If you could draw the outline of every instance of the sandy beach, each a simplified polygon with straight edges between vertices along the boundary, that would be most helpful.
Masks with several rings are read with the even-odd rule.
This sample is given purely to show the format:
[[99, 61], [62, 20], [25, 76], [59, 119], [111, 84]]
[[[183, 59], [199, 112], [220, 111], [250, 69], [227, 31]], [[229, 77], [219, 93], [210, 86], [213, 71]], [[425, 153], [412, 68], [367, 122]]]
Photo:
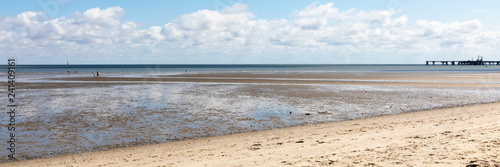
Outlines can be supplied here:
[[495, 73], [430, 73], [297, 72], [259, 73], [249, 72], [193, 73], [136, 77], [67, 77], [51, 78], [44, 81], [23, 82], [18, 84], [24, 100], [21, 126], [25, 132], [19, 135], [21, 148], [35, 151], [25, 152], [22, 161], [12, 162], [5, 161], [0, 166], [284, 166], [464, 166], [468, 165], [495, 166], [500, 164], [500, 117], [499, 74]]

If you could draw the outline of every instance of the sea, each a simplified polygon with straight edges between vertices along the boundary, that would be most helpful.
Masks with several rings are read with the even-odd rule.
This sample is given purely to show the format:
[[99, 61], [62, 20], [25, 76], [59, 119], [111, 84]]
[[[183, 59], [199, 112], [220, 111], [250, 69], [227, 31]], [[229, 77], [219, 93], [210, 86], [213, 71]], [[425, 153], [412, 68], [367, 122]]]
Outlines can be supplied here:
[[[180, 64], [74, 65], [15, 65], [16, 83], [40, 84], [51, 83], [75, 84], [76, 86], [24, 89], [15, 90], [18, 105], [16, 119], [16, 156], [20, 159], [28, 159], [64, 155], [92, 151], [182, 140], [311, 124], [346, 120], [446, 107], [474, 104], [496, 102], [500, 100], [500, 88], [470, 88], [416, 87], [381, 85], [323, 85], [319, 84], [303, 85], [249, 83], [214, 83], [152, 82], [141, 84], [123, 84], [117, 83], [105, 85], [83, 84], [79, 82], [54, 80], [49, 78], [93, 76], [93, 72], [100, 72], [103, 77], [123, 76], [136, 77], [154, 75], [194, 73], [241, 72], [269, 73], [286, 72], [349, 72], [362, 73], [366, 72], [435, 73], [493, 73], [500, 72], [500, 65], [478, 66], [399, 64], [379, 65], [299, 64], [206, 64], [184, 65]], [[0, 111], [7, 111], [7, 87], [0, 89]], [[8, 66], [2, 65], [0, 69], [0, 81], [7, 83]], [[0, 141], [10, 141], [9, 132], [5, 127], [0, 129]], [[7, 161], [10, 152], [6, 149], [0, 152], [0, 161]], [[0, 115], [0, 122], [5, 125], [10, 121], [9, 114]], [[7, 148], [7, 142], [0, 146]], [[482, 82], [491, 82], [486, 79]]]
[[[474, 66], [460, 65], [436, 65], [414, 64], [128, 64], [124, 65], [112, 64], [86, 64], [78, 65], [16, 65], [16, 72], [25, 73], [66, 73], [69, 69], [73, 74], [75, 71], [79, 72], [90, 73], [98, 71], [102, 73], [117, 72], [153, 73], [186, 72], [186, 71], [195, 72], [224, 72], [233, 71], [237, 72], [246, 71], [264, 71], [268, 72], [273, 71], [372, 71], [377, 72], [392, 71], [396, 72], [413, 71], [417, 72], [420, 71], [424, 72], [427, 71], [461, 71], [465, 72], [470, 71], [500, 71], [500, 65], [489, 65]], [[0, 69], [7, 69], [7, 65], [0, 65]]]

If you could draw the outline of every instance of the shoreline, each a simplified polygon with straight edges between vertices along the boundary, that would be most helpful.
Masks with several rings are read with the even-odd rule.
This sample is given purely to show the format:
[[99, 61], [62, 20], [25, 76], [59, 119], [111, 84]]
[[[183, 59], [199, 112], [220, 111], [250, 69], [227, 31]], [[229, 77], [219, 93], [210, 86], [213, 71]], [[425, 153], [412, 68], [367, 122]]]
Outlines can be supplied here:
[[[140, 148], [151, 145], [203, 140], [208, 136], [223, 137], [227, 134], [237, 135], [249, 133], [253, 134], [268, 131], [280, 131], [285, 128], [294, 133], [293, 128], [333, 124], [347, 120], [377, 119], [400, 113], [415, 113], [428, 111], [499, 104], [498, 91], [500, 81], [498, 73], [477, 74], [439, 73], [430, 75], [422, 73], [336, 72], [291, 72], [269, 73], [239, 72], [216, 72], [212, 73], [188, 73], [173, 75], [148, 75], [141, 77], [125, 77], [115, 76], [105, 77], [53, 76], [45, 78], [42, 74], [29, 82], [18, 82], [19, 88], [25, 99], [22, 106], [26, 107], [21, 117], [30, 123], [23, 124], [23, 131], [20, 137], [25, 139], [21, 145], [31, 151], [22, 151], [18, 155], [27, 159], [53, 156], [64, 157], [82, 154], [129, 148]], [[247, 149], [253, 151], [261, 150], [265, 145], [254, 143]], [[285, 164], [297, 165], [304, 162], [287, 160]], [[99, 97], [91, 92], [103, 92]], [[327, 143], [318, 140], [317, 145]], [[61, 142], [66, 144], [63, 148], [59, 147]], [[224, 145], [220, 148], [231, 149]], [[181, 156], [173, 159], [183, 159]], [[194, 166], [204, 166], [198, 163]], [[54, 112], [50, 109], [59, 110]]]
[[[105, 145], [97, 147], [90, 148], [86, 148], [78, 150], [59, 152], [50, 153], [50, 155], [43, 155], [32, 157], [22, 157], [21, 160], [15, 160], [18, 161], [25, 161], [41, 159], [50, 158], [54, 158], [67, 156], [80, 154], [84, 153], [88, 153], [113, 150], [115, 149], [119, 149], [135, 147], [139, 147], [149, 145], [163, 144], [173, 142], [177, 142], [207, 138], [219, 137], [223, 136], [240, 134], [260, 132], [261, 131], [268, 131], [282, 129], [322, 124], [326, 124], [340, 122], [358, 120], [363, 119], [367, 119], [386, 116], [418, 112], [430, 111], [435, 110], [455, 108], [464, 107], [468, 107], [482, 105], [500, 103], [500, 100], [495, 102], [489, 102], [469, 104], [462, 105], [450, 106], [437, 107], [429, 109], [423, 110], [407, 111], [402, 113], [394, 114], [380, 115], [362, 118], [352, 119], [330, 122], [322, 122], [309, 124], [295, 125], [286, 127], [267, 129], [247, 131], [245, 132], [236, 132], [224, 135], [208, 136], [193, 138], [171, 139], [167, 142], [163, 141], [163, 142], [152, 140], [142, 139], [138, 141], [132, 142], [115, 144], [111, 145]], [[9, 160], [0, 160], [0, 164], [14, 162]]]
[[358, 165], [378, 166], [395, 165], [426, 166], [430, 165], [453, 166], [463, 166], [469, 164], [500, 164], [500, 126], [498, 122], [500, 115], [495, 109], [500, 108], [500, 103], [492, 103], [476, 105], [405, 113], [342, 121], [235, 134], [178, 141], [172, 142], [83, 153], [63, 156], [13, 162], [2, 164], [9, 166], [37, 166], [54, 165], [59, 166], [68, 165], [91, 166], [105, 165], [112, 166], [134, 166], [141, 165], [154, 166], [158, 165], [177, 166], [223, 166], [227, 165], [236, 166], [240, 165], [245, 166], [270, 166], [293, 165], [299, 166]]

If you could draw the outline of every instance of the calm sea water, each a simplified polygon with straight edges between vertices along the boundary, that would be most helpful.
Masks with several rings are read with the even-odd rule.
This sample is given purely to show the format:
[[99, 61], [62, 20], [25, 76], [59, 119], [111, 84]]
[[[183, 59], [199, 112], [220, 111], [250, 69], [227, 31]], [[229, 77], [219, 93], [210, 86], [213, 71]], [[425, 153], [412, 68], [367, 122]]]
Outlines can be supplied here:
[[[204, 64], [192, 65], [152, 64], [131, 64], [127, 65], [16, 65], [16, 72], [25, 73], [66, 73], [69, 69], [73, 74], [76, 69], [76, 71], [85, 73], [100, 72], [136, 72], [140, 73], [169, 72], [185, 72], [186, 70], [190, 72], [215, 72], [238, 71], [312, 71], [372, 71], [376, 72], [391, 71], [399, 72], [412, 71], [423, 71], [421, 72], [430, 71], [477, 71], [491, 71], [493, 72], [500, 71], [500, 65], [482, 66], [434, 65], [397, 64], [391, 65], [345, 65], [323, 64]], [[3, 65], [0, 68], [7, 68], [7, 66]]]

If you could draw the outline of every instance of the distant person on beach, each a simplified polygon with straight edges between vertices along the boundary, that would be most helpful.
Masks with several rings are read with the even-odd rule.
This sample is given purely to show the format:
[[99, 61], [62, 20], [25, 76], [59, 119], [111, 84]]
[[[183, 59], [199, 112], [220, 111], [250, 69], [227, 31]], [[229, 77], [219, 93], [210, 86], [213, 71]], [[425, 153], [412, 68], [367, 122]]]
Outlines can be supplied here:
[[68, 75], [70, 72], [71, 74], [71, 70], [67, 70]]
[[99, 72], [96, 73], [97, 75], [98, 78], [100, 75], [100, 73]]
[[94, 71], [93, 73], [94, 77], [96, 77], [96, 73]]
[[77, 73], [77, 70], [73, 71], [76, 73]]

